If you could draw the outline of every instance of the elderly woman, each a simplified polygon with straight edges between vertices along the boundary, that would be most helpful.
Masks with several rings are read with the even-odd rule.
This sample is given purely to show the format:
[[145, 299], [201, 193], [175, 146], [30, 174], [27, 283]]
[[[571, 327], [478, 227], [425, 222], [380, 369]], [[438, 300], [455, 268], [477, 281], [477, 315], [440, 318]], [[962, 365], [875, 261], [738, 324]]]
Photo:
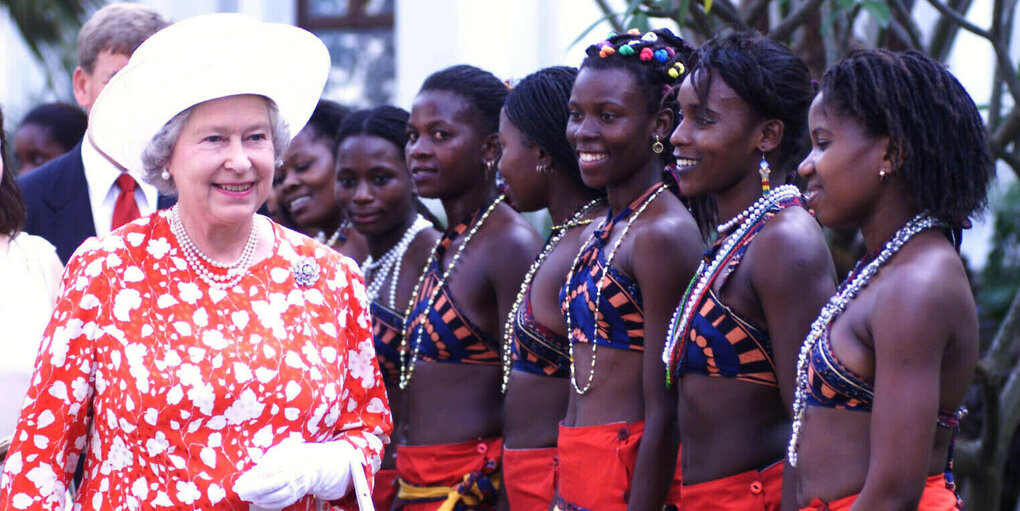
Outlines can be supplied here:
[[343, 498], [354, 487], [364, 495], [392, 424], [373, 348], [364, 287], [354, 264], [326, 246], [282, 228], [255, 213], [268, 195], [275, 163], [289, 143], [288, 127], [298, 130], [311, 115], [330, 65], [324, 45], [304, 30], [233, 15], [211, 15], [180, 22], [151, 37], [102, 93], [92, 112], [90, 142], [126, 169], [142, 167], [157, 186], [178, 193], [177, 207], [132, 222], [102, 238], [88, 240], [69, 262], [56, 312], [49, 324], [3, 478], [0, 509], [59, 509], [78, 458], [84, 456], [84, 477], [75, 499], [75, 508], [237, 508], [245, 502], [276, 509], [355, 508], [354, 497]]

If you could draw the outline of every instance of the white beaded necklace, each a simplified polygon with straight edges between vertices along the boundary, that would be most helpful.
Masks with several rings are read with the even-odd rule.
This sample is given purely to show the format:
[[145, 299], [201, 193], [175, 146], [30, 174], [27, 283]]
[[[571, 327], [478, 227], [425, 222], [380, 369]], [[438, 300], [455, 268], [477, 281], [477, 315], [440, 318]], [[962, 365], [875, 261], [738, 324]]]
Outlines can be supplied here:
[[418, 213], [413, 223], [405, 231], [400, 240], [376, 261], [375, 261], [370, 254], [363, 265], [366, 278], [369, 282], [367, 286], [367, 294], [370, 302], [377, 301], [379, 293], [387, 279], [390, 279], [389, 294], [389, 301], [386, 305], [391, 309], [395, 307], [396, 299], [396, 290], [404, 256], [411, 243], [421, 231], [432, 226], [430, 222]]
[[[742, 240], [763, 215], [777, 204], [801, 194], [795, 185], [783, 185], [762, 196], [737, 217], [746, 217], [737, 230], [725, 239], [709, 265], [703, 259], [689, 284], [671, 319], [665, 346], [661, 357], [667, 368], [667, 385], [670, 385], [671, 370], [670, 365], [674, 349], [680, 344], [697, 309], [701, 297], [711, 283], [711, 278], [728, 258], [735, 245]], [[726, 232], [721, 227], [719, 233]]]
[[791, 466], [797, 467], [797, 455], [804, 416], [807, 406], [807, 397], [810, 392], [807, 374], [811, 352], [832, 323], [847, 307], [858, 294], [864, 289], [883, 266], [913, 237], [922, 231], [944, 225], [943, 223], [923, 213], [916, 216], [894, 233], [891, 239], [887, 241], [876, 258], [865, 266], [849, 281], [845, 281], [836, 294], [832, 296], [813, 323], [807, 337], [802, 345], [798, 359], [792, 431], [788, 447], [788, 459]]
[[[428, 270], [437, 259], [437, 250], [445, 238], [441, 237], [436, 243], [413, 290], [409, 303], [404, 315], [405, 319], [405, 324], [400, 347], [401, 360], [399, 388], [404, 391], [411, 381], [418, 356], [418, 343], [416, 343], [413, 350], [408, 350], [408, 345], [411, 331], [409, 326], [414, 322], [410, 316], [420, 289], [429, 272]], [[505, 195], [501, 194], [493, 201], [482, 215], [477, 219], [460, 244], [449, 265], [432, 291], [426, 302], [426, 306], [419, 315], [420, 320], [416, 332], [420, 335], [429, 311], [434, 305], [438, 295], [454, 270], [461, 256], [474, 236], [481, 228], [486, 220], [499, 204], [505, 200]], [[407, 361], [407, 352], [410, 352], [410, 361]]]
[[[170, 224], [171, 230], [181, 247], [188, 265], [204, 282], [217, 289], [225, 290], [233, 287], [239, 283], [250, 264], [258, 239], [258, 230], [253, 219], [251, 228], [247, 242], [238, 259], [229, 263], [223, 263], [215, 260], [205, 254], [196, 246], [184, 227], [180, 217], [177, 204], [170, 211]], [[227, 270], [224, 274], [215, 273], [206, 266], [207, 264], [216, 268]]]
[[319, 231], [315, 236], [315, 240], [328, 246], [331, 247], [339, 240], [344, 230], [350, 228], [351, 224], [350, 219], [345, 219], [332, 235], [327, 239], [323, 231]]
[[[573, 341], [568, 342], [571, 374], [570, 378], [572, 386], [579, 395], [583, 395], [591, 388], [595, 372], [597, 355], [597, 338], [601, 313], [599, 307], [603, 285], [617, 251], [630, 228], [637, 219], [659, 194], [666, 190], [667, 186], [663, 184], [644, 200], [640, 205], [630, 216], [627, 223], [606, 258], [606, 262], [601, 275], [596, 284], [596, 298], [594, 303], [593, 320], [592, 354], [587, 383], [582, 390], [577, 383], [576, 368], [573, 345]], [[593, 242], [598, 232], [604, 228], [609, 221], [607, 217], [582, 246], [571, 264], [571, 269], [566, 278], [566, 284], [572, 282], [575, 271], [581, 257], [585, 252], [589, 244]], [[568, 339], [573, 331], [569, 305], [564, 315], [567, 328]], [[569, 303], [570, 298], [569, 293], [566, 297]]]
[[513, 325], [520, 308], [527, 296], [527, 292], [533, 277], [544, 261], [572, 227], [586, 225], [581, 219], [593, 208], [604, 201], [601, 197], [587, 203], [580, 208], [564, 223], [553, 227], [544, 249], [537, 257], [530, 267], [523, 280], [504, 326], [504, 344], [502, 353], [503, 377], [501, 389], [502, 393], [506, 393], [507, 387], [512, 366], [511, 352], [514, 338], [513, 331]]

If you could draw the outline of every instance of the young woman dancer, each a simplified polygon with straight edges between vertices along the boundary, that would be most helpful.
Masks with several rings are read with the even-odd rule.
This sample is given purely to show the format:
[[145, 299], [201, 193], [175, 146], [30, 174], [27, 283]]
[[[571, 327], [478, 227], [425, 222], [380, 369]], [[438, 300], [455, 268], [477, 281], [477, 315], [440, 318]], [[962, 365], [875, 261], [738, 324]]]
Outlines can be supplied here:
[[[399, 388], [400, 364], [399, 350], [405, 321], [403, 314], [412, 292], [439, 234], [432, 222], [418, 211], [423, 208], [417, 200], [404, 154], [407, 137], [408, 111], [391, 106], [353, 112], [341, 123], [337, 136], [338, 140], [336, 197], [345, 216], [367, 241], [369, 255], [363, 266], [372, 319], [372, 328], [376, 354], [394, 416], [394, 425], [398, 428], [402, 394]], [[382, 467], [376, 475], [373, 499], [376, 509], [389, 510], [396, 493], [396, 444], [389, 444], [382, 461]]]
[[809, 114], [813, 148], [798, 170], [808, 181], [807, 198], [823, 225], [860, 227], [868, 252], [813, 323], [798, 360], [794, 426], [789, 455], [798, 477], [798, 501], [806, 510], [958, 509], [949, 463], [961, 413], [960, 406], [972, 378], [978, 353], [978, 334], [975, 304], [958, 250], [960, 233], [969, 216], [982, 208], [994, 169], [982, 120], [970, 96], [943, 65], [915, 51], [901, 54], [873, 50], [854, 52], [826, 72]]
[[780, 510], [786, 441], [790, 426], [797, 352], [812, 320], [835, 288], [835, 272], [822, 230], [804, 206], [799, 189], [788, 183], [805, 148], [806, 114], [813, 94], [807, 67], [785, 47], [755, 34], [736, 33], [714, 38], [698, 50], [697, 63], [679, 89], [678, 99], [683, 119], [670, 138], [677, 161], [675, 174], [681, 190], [690, 197], [714, 196], [718, 209], [717, 237], [673, 315], [663, 360], [668, 364], [667, 383], [677, 387], [684, 481], [681, 510]]
[[283, 159], [283, 164], [277, 167], [273, 179], [273, 198], [278, 216], [293, 223], [293, 228], [310, 236], [361, 263], [368, 254], [367, 244], [363, 236], [351, 228], [351, 221], [343, 215], [334, 193], [336, 178], [336, 168], [335, 159], [339, 142], [336, 135], [340, 125], [349, 112], [346, 108], [332, 101], [320, 99], [308, 123], [294, 138]]
[[495, 168], [500, 156], [498, 137], [499, 115], [508, 91], [501, 81], [490, 73], [471, 66], [462, 65], [441, 70], [427, 78], [414, 101], [407, 129], [406, 159], [420, 196], [440, 199], [450, 225], [432, 251], [423, 274], [415, 286], [406, 315], [399, 386], [405, 391], [397, 460], [400, 487], [396, 505], [398, 509], [433, 510], [449, 499], [472, 509], [489, 509], [495, 504], [499, 482], [499, 462], [501, 455], [501, 342], [504, 323], [525, 273], [537, 254], [541, 243], [535, 230], [495, 192]]
[[577, 70], [569, 67], [552, 67], [534, 73], [516, 84], [510, 93], [500, 117], [500, 144], [503, 152], [498, 168], [506, 180], [513, 203], [521, 211], [549, 210], [554, 225], [542, 251], [529, 269], [504, 328], [503, 360], [505, 404], [503, 465], [508, 503], [514, 511], [547, 511], [554, 495], [556, 443], [559, 422], [565, 415], [569, 392], [569, 361], [566, 325], [559, 309], [558, 296], [571, 262], [579, 247], [582, 228], [605, 213], [604, 193], [586, 187], [582, 181], [576, 157], [566, 137], [567, 103]]
[[676, 464], [675, 401], [661, 381], [664, 368], [660, 357], [669, 316], [697, 265], [704, 245], [694, 218], [662, 181], [666, 157], [671, 156], [667, 140], [675, 122], [671, 84], [676, 84], [686, 72], [693, 49], [666, 29], [644, 34], [619, 34], [589, 48], [570, 95], [567, 137], [576, 152], [583, 181], [588, 187], [606, 190], [609, 209], [604, 219], [585, 227], [581, 249], [573, 260], [560, 298], [570, 339], [571, 383], [568, 411], [559, 431], [559, 477], [557, 503], [561, 509], [632, 510], [662, 510], [664, 502], [675, 504], [674, 468]]

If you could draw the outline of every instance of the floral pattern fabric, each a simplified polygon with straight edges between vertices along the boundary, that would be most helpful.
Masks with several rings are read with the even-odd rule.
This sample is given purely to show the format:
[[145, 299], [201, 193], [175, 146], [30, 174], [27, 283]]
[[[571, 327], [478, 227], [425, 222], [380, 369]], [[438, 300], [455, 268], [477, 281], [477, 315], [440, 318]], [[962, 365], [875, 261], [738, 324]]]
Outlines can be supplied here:
[[[260, 459], [266, 449], [289, 438], [312, 442], [344, 440], [363, 454], [367, 477], [371, 481], [393, 425], [376, 359], [363, 281], [354, 263], [325, 246], [274, 224], [274, 253], [251, 267], [239, 284], [225, 292], [208, 286], [189, 268], [170, 229], [168, 212], [159, 212], [129, 224], [104, 238], [87, 240], [68, 264], [57, 306], [45, 336], [2, 479], [0, 509], [62, 509], [65, 492], [80, 457], [85, 456], [85, 473], [73, 509], [249, 509], [233, 490], [234, 481]], [[291, 268], [309, 256], [321, 268], [313, 282], [297, 283]], [[326, 505], [330, 509], [358, 509], [351, 495]], [[315, 499], [306, 497], [287, 509], [316, 509]]]

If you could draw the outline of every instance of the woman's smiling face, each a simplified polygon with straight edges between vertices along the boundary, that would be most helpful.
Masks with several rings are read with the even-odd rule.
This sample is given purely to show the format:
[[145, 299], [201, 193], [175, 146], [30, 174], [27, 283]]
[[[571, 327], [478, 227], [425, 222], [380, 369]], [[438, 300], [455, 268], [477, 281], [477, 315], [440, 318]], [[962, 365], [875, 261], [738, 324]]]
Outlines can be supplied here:
[[809, 113], [809, 129], [812, 145], [811, 151], [798, 167], [798, 173], [807, 180], [806, 195], [809, 207], [813, 208], [819, 221], [828, 227], [859, 226], [871, 212], [881, 193], [883, 185], [879, 176], [879, 169], [892, 170], [886, 158], [888, 147], [888, 138], [869, 135], [859, 121], [848, 117], [839, 115], [831, 105], [826, 105], [822, 94], [818, 94], [811, 105]]
[[619, 68], [608, 68], [602, 69], [582, 68], [575, 81], [568, 105], [569, 119], [567, 125], [567, 138], [577, 154], [582, 178], [587, 186], [594, 189], [600, 189], [624, 179], [647, 164], [653, 155], [651, 148], [653, 131], [656, 125], [656, 114], [649, 111], [649, 101], [630, 71]]
[[211, 100], [194, 106], [178, 136], [167, 166], [176, 186], [181, 209], [191, 220], [209, 225], [239, 225], [249, 221], [268, 196], [274, 169], [274, 144], [266, 99], [256, 95], [238, 95]]

